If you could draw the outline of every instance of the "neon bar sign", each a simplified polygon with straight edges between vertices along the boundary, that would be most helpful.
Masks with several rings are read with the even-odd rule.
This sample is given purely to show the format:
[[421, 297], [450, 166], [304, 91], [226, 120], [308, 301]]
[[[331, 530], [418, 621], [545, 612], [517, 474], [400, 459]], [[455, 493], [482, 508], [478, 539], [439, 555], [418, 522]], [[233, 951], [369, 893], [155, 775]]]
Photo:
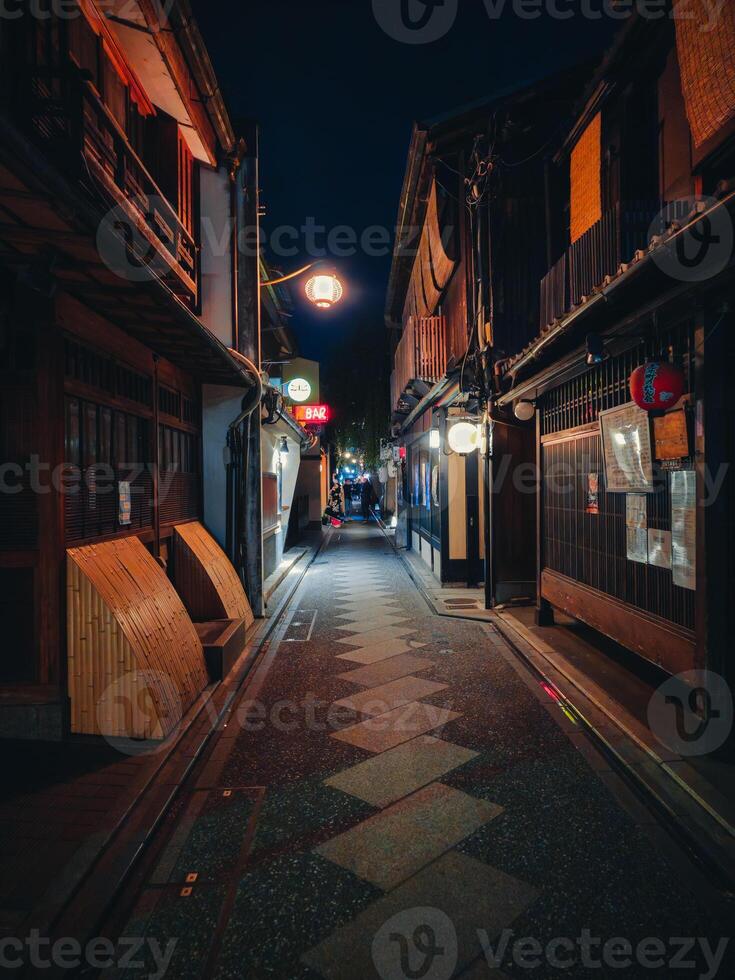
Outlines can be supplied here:
[[304, 424], [319, 424], [328, 423], [330, 416], [329, 405], [298, 405], [294, 406], [294, 416], [297, 422]]

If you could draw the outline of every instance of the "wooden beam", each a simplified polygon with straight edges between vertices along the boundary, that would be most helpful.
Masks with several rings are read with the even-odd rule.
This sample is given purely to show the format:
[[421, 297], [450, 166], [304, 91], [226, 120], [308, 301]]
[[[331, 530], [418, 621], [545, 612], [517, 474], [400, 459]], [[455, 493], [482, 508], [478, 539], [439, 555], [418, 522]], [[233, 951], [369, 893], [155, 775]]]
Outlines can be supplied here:
[[554, 606], [597, 630], [644, 658], [673, 674], [693, 669], [695, 665], [696, 645], [694, 633], [578, 582], [546, 567], [541, 573], [541, 596]]

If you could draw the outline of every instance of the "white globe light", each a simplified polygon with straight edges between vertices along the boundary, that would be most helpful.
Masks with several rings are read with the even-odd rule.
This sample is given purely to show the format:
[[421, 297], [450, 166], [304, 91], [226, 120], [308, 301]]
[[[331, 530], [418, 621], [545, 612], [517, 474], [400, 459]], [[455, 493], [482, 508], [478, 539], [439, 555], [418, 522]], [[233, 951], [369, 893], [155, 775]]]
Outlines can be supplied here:
[[335, 275], [315, 275], [307, 281], [305, 288], [306, 295], [313, 304], [322, 309], [327, 309], [337, 304], [343, 296], [343, 286]]
[[466, 455], [478, 449], [480, 444], [480, 434], [477, 426], [469, 422], [463, 421], [453, 424], [449, 430], [447, 436], [450, 448], [454, 452], [462, 455]]
[[531, 401], [521, 399], [515, 403], [514, 410], [514, 414], [517, 419], [521, 421], [529, 421], [535, 416], [535, 404]]

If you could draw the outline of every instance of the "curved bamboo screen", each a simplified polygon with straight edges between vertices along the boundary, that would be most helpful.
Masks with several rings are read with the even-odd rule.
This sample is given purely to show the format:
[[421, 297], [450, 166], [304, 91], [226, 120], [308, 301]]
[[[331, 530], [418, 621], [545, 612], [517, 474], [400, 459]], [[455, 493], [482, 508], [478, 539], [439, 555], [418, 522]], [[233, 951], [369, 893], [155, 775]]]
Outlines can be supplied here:
[[71, 728], [72, 732], [135, 739], [155, 739], [169, 736], [199, 694], [209, 683], [201, 644], [187, 611], [162, 568], [136, 536], [67, 550], [67, 616], [68, 686], [71, 703]]
[[176, 587], [194, 621], [205, 621], [219, 619], [245, 619], [247, 628], [253, 623], [254, 617], [239, 578], [223, 550], [199, 521], [176, 525], [174, 532], [174, 579]]
[[437, 185], [433, 181], [427, 203], [427, 208], [416, 258], [413, 267], [408, 289], [404, 315], [422, 317], [432, 316], [437, 308], [456, 266], [456, 261], [448, 254], [447, 244], [452, 232], [451, 227], [443, 228], [440, 218]]

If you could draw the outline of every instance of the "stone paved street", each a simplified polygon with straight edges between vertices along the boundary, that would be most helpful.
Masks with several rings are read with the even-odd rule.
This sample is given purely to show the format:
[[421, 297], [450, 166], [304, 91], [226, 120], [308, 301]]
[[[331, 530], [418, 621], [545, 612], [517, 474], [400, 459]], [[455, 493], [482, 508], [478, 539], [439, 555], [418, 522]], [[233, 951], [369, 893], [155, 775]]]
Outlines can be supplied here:
[[[721, 940], [732, 935], [722, 902], [580, 732], [489, 624], [435, 617], [378, 527], [349, 524], [330, 535], [243, 693], [243, 700], [158, 841], [156, 859], [134, 897], [123, 935], [178, 940], [167, 976], [235, 978], [365, 978], [525, 976], [733, 976]], [[533, 940], [520, 949], [512, 944], [526, 936]], [[499, 954], [492, 967], [483, 950]]]

